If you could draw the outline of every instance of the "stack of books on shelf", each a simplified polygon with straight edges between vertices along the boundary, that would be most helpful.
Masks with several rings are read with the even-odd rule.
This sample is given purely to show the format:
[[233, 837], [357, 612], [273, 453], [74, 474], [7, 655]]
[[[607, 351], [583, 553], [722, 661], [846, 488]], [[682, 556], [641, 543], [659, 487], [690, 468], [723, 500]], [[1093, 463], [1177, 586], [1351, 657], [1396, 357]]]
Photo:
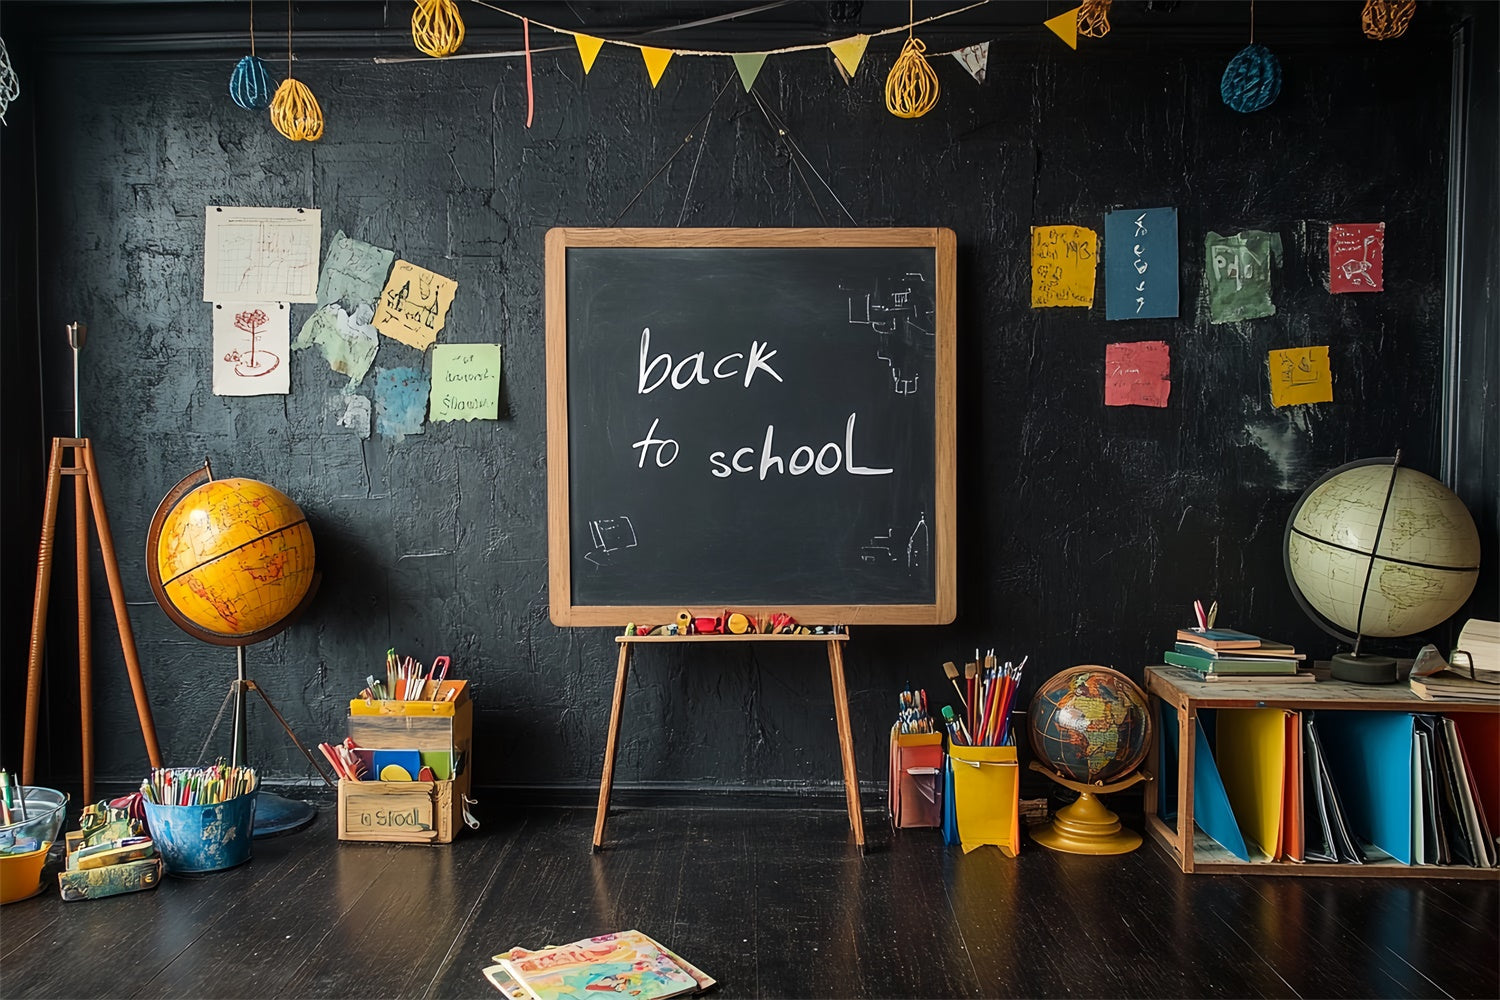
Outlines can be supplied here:
[[1409, 678], [1411, 690], [1422, 699], [1436, 701], [1455, 701], [1500, 702], [1500, 622], [1470, 618], [1460, 633], [1457, 644], [1448, 660], [1444, 660], [1433, 646], [1425, 646], [1418, 654]]
[[1178, 630], [1174, 648], [1163, 653], [1163, 659], [1168, 664], [1194, 671], [1203, 681], [1266, 682], [1314, 682], [1315, 675], [1301, 666], [1307, 657], [1288, 644], [1240, 631], [1220, 628], [1186, 628]]

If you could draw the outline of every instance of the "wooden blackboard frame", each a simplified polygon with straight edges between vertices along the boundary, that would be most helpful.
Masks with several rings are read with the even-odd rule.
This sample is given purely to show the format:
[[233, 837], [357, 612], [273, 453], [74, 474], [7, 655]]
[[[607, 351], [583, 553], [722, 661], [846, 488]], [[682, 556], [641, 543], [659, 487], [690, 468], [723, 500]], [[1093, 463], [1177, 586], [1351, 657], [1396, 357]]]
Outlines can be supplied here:
[[794, 229], [788, 228], [640, 228], [630, 229], [558, 227], [548, 231], [545, 242], [549, 576], [550, 619], [558, 626], [621, 626], [627, 623], [660, 624], [675, 620], [682, 609], [709, 616], [723, 611], [686, 590], [674, 604], [594, 605], [574, 603], [570, 493], [568, 322], [568, 250], [577, 248], [930, 248], [934, 254], [935, 298], [934, 482], [933, 541], [934, 599], [928, 604], [793, 604], [736, 610], [787, 612], [806, 624], [949, 624], [956, 616], [956, 401], [955, 397], [956, 317], [956, 239], [952, 230], [943, 228]]

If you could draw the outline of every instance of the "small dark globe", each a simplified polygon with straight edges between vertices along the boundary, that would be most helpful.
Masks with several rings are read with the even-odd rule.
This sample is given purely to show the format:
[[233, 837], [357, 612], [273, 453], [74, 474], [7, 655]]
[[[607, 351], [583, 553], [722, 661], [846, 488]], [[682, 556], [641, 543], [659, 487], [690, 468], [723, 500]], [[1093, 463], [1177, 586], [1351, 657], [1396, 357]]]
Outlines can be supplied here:
[[1030, 742], [1036, 756], [1066, 778], [1088, 784], [1108, 784], [1133, 772], [1144, 759], [1150, 743], [1151, 723], [1146, 697], [1140, 687], [1122, 673], [1102, 666], [1084, 665], [1062, 671], [1046, 681], [1033, 697], [1028, 714]]

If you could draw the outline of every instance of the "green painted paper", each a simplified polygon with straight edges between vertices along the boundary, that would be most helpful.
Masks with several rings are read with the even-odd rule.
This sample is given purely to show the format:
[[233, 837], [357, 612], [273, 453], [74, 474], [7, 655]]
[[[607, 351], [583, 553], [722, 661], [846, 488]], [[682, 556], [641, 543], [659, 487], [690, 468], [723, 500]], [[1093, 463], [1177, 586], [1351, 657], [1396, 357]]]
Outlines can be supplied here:
[[1271, 276], [1273, 268], [1280, 265], [1283, 244], [1279, 234], [1250, 230], [1230, 236], [1210, 232], [1207, 237], [1205, 277], [1211, 324], [1221, 324], [1267, 317], [1275, 314], [1276, 310], [1271, 297]]

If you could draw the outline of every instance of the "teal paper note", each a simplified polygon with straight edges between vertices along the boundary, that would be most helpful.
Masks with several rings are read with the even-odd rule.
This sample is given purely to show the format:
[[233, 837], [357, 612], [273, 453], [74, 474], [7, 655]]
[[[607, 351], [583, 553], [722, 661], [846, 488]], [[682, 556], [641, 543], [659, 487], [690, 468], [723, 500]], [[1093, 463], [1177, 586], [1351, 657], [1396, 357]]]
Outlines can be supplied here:
[[318, 280], [317, 302], [320, 307], [339, 301], [352, 308], [362, 305], [373, 305], [383, 286], [394, 259], [394, 252], [348, 237], [340, 229], [333, 237]]
[[434, 422], [481, 419], [497, 419], [501, 368], [501, 345], [483, 344], [442, 344], [432, 346], [432, 387], [429, 418]]
[[376, 431], [383, 436], [393, 437], [398, 445], [406, 435], [422, 434], [429, 393], [429, 383], [425, 372], [408, 366], [388, 369], [377, 367], [375, 375], [375, 413]]
[[1221, 324], [1267, 317], [1275, 314], [1276, 310], [1271, 297], [1271, 276], [1273, 268], [1279, 266], [1282, 253], [1282, 242], [1279, 234], [1250, 230], [1226, 237], [1210, 231], [1207, 236], [1205, 277], [1211, 324]]

